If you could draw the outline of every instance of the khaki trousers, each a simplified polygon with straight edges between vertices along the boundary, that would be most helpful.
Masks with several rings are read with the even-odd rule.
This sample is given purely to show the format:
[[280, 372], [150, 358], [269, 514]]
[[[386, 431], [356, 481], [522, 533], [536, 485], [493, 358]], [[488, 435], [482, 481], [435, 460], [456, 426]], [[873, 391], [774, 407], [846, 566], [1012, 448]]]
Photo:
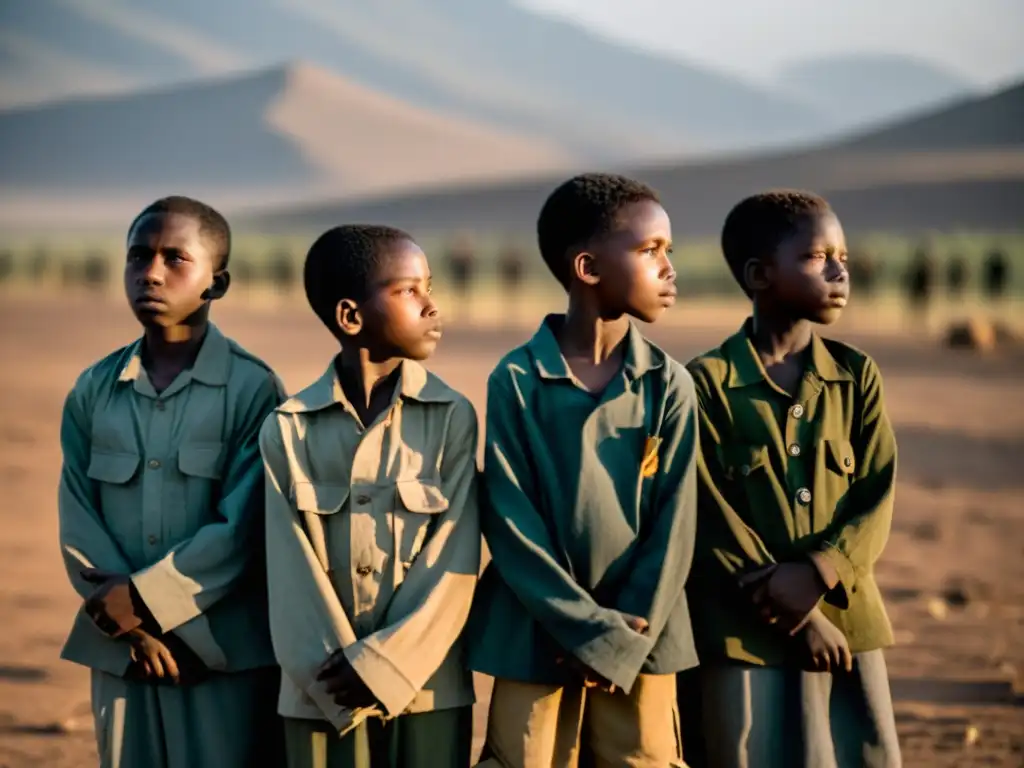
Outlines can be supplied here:
[[496, 679], [491, 701], [484, 758], [477, 768], [576, 768], [581, 765], [596, 768], [667, 768], [684, 766], [682, 752], [674, 675], [641, 675], [628, 695], [621, 692], [611, 694], [578, 686], [539, 685]]

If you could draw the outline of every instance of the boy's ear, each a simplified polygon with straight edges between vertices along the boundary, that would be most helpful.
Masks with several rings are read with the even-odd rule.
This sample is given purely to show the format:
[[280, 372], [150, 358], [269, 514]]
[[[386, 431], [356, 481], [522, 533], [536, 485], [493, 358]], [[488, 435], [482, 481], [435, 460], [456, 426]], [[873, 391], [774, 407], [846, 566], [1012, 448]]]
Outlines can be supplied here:
[[762, 259], [752, 258], [745, 263], [743, 271], [743, 277], [745, 286], [748, 292], [753, 293], [765, 290], [770, 286], [770, 275], [766, 264]]
[[336, 323], [341, 332], [348, 336], [357, 336], [362, 329], [362, 320], [361, 313], [357, 304], [352, 299], [343, 299], [336, 305]]
[[589, 252], [585, 251], [581, 251], [574, 256], [572, 262], [572, 273], [575, 278], [584, 284], [592, 286], [597, 285], [600, 281], [600, 277], [594, 256]]
[[212, 301], [220, 299], [225, 295], [229, 288], [231, 282], [230, 273], [226, 270], [222, 270], [214, 275], [212, 285], [203, 293], [203, 299]]

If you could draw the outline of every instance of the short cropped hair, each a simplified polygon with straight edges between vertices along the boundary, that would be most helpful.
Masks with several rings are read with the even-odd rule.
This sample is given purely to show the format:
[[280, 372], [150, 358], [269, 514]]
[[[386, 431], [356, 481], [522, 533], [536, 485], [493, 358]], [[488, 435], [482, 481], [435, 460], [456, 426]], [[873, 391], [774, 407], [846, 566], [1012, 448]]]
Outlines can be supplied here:
[[538, 245], [543, 259], [557, 280], [568, 290], [572, 280], [571, 261], [567, 256], [570, 248], [587, 242], [612, 230], [620, 210], [631, 203], [650, 201], [661, 204], [657, 192], [646, 184], [624, 176], [604, 173], [587, 173], [575, 177], [563, 183], [550, 194], [543, 206], [537, 222]]
[[391, 244], [402, 241], [415, 242], [409, 234], [396, 228], [379, 225], [343, 225], [331, 229], [321, 235], [309, 249], [304, 266], [304, 287], [310, 306], [328, 328], [333, 329], [335, 325], [335, 314], [338, 303], [345, 298], [360, 302], [368, 297], [373, 274]]
[[168, 196], [155, 201], [142, 210], [132, 222], [128, 230], [128, 238], [142, 217], [152, 214], [178, 214], [194, 218], [198, 221], [201, 233], [211, 241], [217, 261], [217, 270], [227, 269], [231, 247], [231, 234], [230, 227], [224, 216], [212, 207], [198, 200], [184, 196]]
[[733, 207], [727, 216], [721, 234], [721, 247], [729, 269], [746, 294], [751, 296], [744, 274], [745, 266], [751, 259], [770, 257], [786, 237], [792, 234], [807, 218], [831, 212], [831, 207], [825, 199], [813, 193], [800, 190], [780, 189], [766, 191], [746, 198]]

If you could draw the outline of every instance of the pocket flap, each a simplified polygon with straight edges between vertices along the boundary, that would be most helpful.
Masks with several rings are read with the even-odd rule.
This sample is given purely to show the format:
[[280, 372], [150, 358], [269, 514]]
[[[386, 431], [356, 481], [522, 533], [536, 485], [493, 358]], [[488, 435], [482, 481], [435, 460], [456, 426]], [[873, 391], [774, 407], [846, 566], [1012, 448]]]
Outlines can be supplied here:
[[397, 482], [397, 492], [402, 504], [408, 511], [423, 514], [439, 514], [449, 509], [449, 503], [447, 499], [442, 493], [438, 483], [416, 479]]
[[349, 493], [349, 487], [344, 485], [304, 482], [295, 482], [295, 499], [297, 508], [303, 511], [321, 515], [333, 514], [339, 511], [348, 499]]
[[827, 446], [826, 456], [830, 465], [833, 470], [842, 474], [852, 474], [856, 468], [856, 458], [852, 444], [847, 440], [829, 440], [825, 442]]
[[220, 479], [222, 471], [222, 443], [195, 443], [182, 445], [179, 450], [178, 457], [178, 466], [181, 474], [211, 479]]
[[743, 444], [730, 444], [723, 446], [722, 452], [725, 466], [734, 470], [743, 475], [748, 474], [755, 469], [763, 466], [768, 462], [767, 446], [763, 445]]
[[90, 478], [102, 482], [116, 484], [124, 484], [129, 482], [135, 474], [140, 462], [140, 456], [136, 454], [124, 453], [106, 453], [93, 451], [91, 456], [87, 474]]

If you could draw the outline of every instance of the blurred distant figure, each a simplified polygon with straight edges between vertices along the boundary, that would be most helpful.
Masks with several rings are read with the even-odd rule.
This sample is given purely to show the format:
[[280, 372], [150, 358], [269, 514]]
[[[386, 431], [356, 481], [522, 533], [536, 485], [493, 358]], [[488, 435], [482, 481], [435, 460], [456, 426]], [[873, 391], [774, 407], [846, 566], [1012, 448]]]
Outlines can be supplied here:
[[967, 272], [966, 263], [964, 259], [961, 255], [957, 254], [950, 258], [947, 264], [946, 273], [946, 285], [949, 298], [955, 301], [962, 300], [967, 280]]
[[521, 248], [514, 244], [509, 244], [499, 253], [498, 266], [499, 287], [510, 313], [515, 314], [518, 309], [523, 282], [525, 267], [525, 257]]
[[296, 271], [294, 262], [289, 251], [280, 248], [270, 256], [267, 266], [267, 279], [278, 294], [285, 295], [291, 293], [294, 287], [296, 279]]
[[27, 266], [27, 271], [29, 279], [33, 282], [38, 282], [43, 280], [48, 274], [50, 270], [50, 254], [43, 248], [38, 248], [32, 255], [29, 260]]
[[996, 248], [989, 252], [984, 264], [983, 275], [983, 290], [986, 298], [993, 301], [998, 301], [1004, 298], [1007, 291], [1009, 280], [1009, 265], [1005, 253], [1000, 249]]
[[106, 255], [100, 251], [93, 251], [86, 255], [82, 265], [81, 278], [82, 282], [86, 288], [96, 291], [104, 289], [108, 282], [110, 274], [110, 263]]
[[848, 271], [850, 282], [862, 298], [869, 299], [874, 296], [878, 280], [878, 265], [874, 257], [868, 250], [851, 252], [848, 263]]
[[14, 254], [10, 251], [5, 250], [0, 252], [0, 282], [6, 282], [13, 276], [15, 268], [15, 263]]
[[233, 256], [231, 262], [231, 273], [233, 283], [244, 289], [248, 289], [252, 287], [256, 277], [256, 271], [252, 261], [248, 258], [247, 254], [243, 254]]
[[460, 236], [448, 249], [446, 261], [454, 299], [452, 309], [448, 312], [453, 316], [460, 313], [468, 312], [469, 294], [475, 266], [475, 253], [471, 242], [467, 236]]
[[934, 285], [934, 259], [928, 247], [922, 244], [916, 250], [909, 263], [905, 277], [905, 287], [912, 321], [918, 324], [925, 324], [927, 317], [927, 312], [932, 295]]

